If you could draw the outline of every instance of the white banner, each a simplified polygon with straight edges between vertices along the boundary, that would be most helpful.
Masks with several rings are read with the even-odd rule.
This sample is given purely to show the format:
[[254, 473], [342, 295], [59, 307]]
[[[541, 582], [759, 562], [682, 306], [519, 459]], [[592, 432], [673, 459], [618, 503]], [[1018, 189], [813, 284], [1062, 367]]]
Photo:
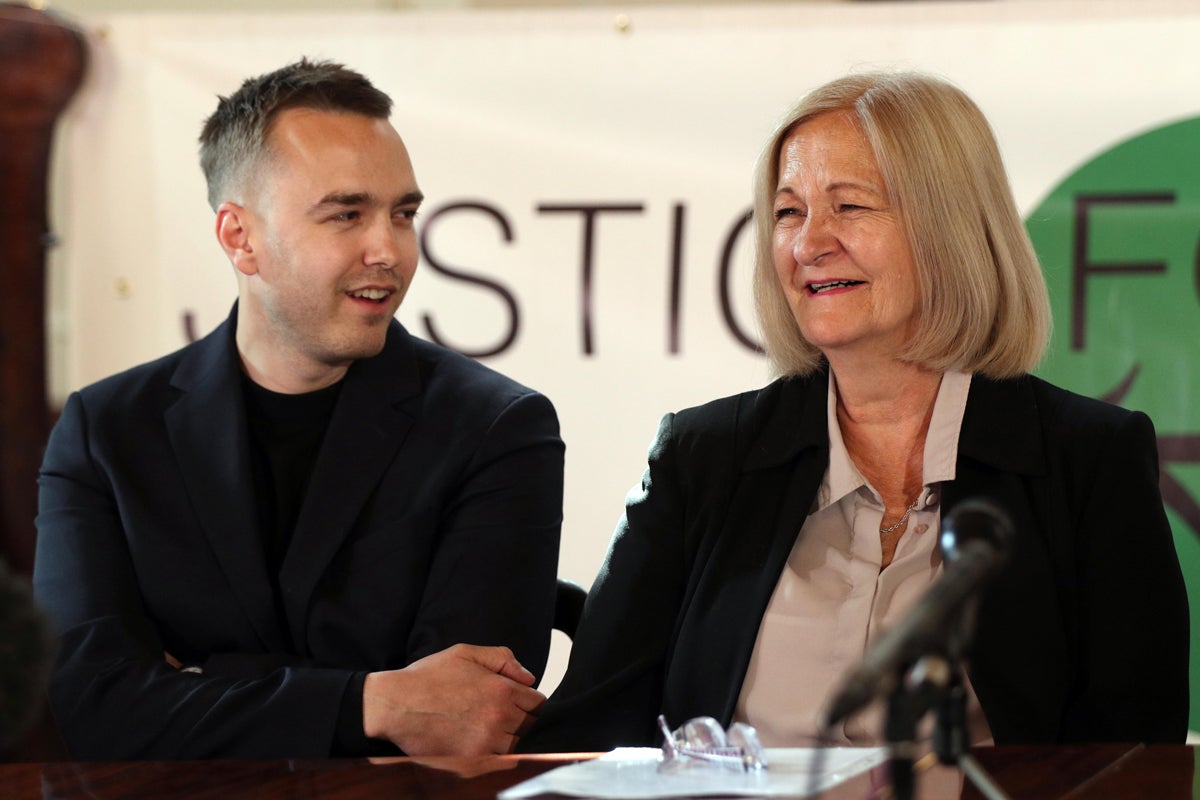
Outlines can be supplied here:
[[994, 123], [1021, 208], [1027, 213], [1081, 162], [1139, 132], [1200, 113], [1200, 8], [1195, 2], [1009, 1], [992, 3], [782, 4], [580, 10], [244, 15], [129, 14], [83, 19], [92, 47], [89, 76], [59, 132], [52, 214], [63, 244], [52, 254], [51, 323], [54, 392], [59, 400], [72, 389], [185, 344], [185, 317], [199, 336], [223, 319], [236, 293], [233, 274], [216, 243], [195, 150], [201, 121], [242, 79], [304, 56], [340, 60], [366, 74], [397, 101], [393, 121], [407, 143], [424, 193], [422, 266], [399, 316], [412, 332], [468, 352], [551, 397], [559, 412], [568, 452], [561, 574], [588, 585], [598, 568], [626, 491], [642, 474], [645, 449], [662, 413], [768, 382], [766, 361], [747, 346], [756, 338], [749, 293], [750, 235], [738, 235], [750, 202], [751, 166], [778, 118], [807, 90], [848, 70], [909, 67], [945, 76], [969, 92]]

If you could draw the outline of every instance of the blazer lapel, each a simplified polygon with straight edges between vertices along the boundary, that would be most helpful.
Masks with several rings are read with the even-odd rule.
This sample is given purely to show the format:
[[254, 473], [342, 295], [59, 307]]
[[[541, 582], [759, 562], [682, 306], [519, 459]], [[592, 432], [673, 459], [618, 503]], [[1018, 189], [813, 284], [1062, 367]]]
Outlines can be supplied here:
[[[782, 381], [772, 402], [766, 402], [768, 391], [759, 394], [752, 406], [739, 419], [737, 439], [749, 439], [725, 521], [689, 603], [671, 668], [684, 679], [667, 681], [668, 686], [679, 686], [679, 693], [665, 699], [664, 706], [681, 719], [698, 714], [715, 714], [724, 725], [731, 719], [757, 637], [760, 621], [820, 485], [828, 459], [828, 438], [826, 418], [827, 373], [812, 378]], [[721, 631], [721, 645], [714, 645], [712, 631]]]
[[253, 491], [246, 418], [237, 353], [233, 338], [236, 327], [236, 307], [229, 318], [185, 355], [172, 378], [172, 385], [183, 393], [164, 413], [165, 423], [195, 515], [234, 593], [265, 648], [274, 652], [286, 648], [280, 629], [264, 558]]
[[972, 460], [1000, 471], [1032, 476], [1045, 474], [1044, 442], [1036, 399], [1028, 378], [996, 381], [976, 374], [973, 376], [959, 441], [959, 461]]
[[401, 402], [419, 394], [420, 383], [415, 352], [410, 337], [398, 322], [392, 322], [383, 351], [378, 356], [355, 362], [348, 371], [312, 473], [290, 545], [280, 573], [286, 614], [294, 645], [304, 653], [306, 618], [314, 589], [358, 519], [365, 504], [399, 449], [414, 421], [416, 409]]
[[[1015, 533], [1008, 564], [987, 591], [977, 609], [972, 654], [968, 669], [973, 689], [988, 712], [988, 723], [997, 741], [1020, 739], [1028, 731], [1057, 731], [1060, 709], [1054, 698], [1064, 689], [1054, 683], [1062, 670], [1046, 668], [1046, 662], [1059, 665], [1071, 658], [1060, 628], [1061, 609], [1069, 607], [1076, 588], [1068, 583], [1074, 556], [1062, 536], [1047, 538], [1046, 532], [1068, 530], [1068, 521], [1060, 518], [1061, 498], [1052, 497], [1052, 481], [1047, 481], [1046, 442], [1035, 395], [1029, 378], [996, 381], [974, 376], [961, 432], [956, 479], [947, 484], [943, 495], [943, 516], [966, 498], [986, 498], [1010, 515]], [[1014, 658], [1014, 654], [1035, 651], [1039, 658]], [[1048, 595], [1038, 588], [1050, 586], [1058, 593]]]
[[977, 375], [973, 377], [961, 430], [955, 480], [948, 483], [943, 493], [943, 515], [965, 498], [987, 498], [1014, 516], [1013, 525], [1032, 525], [1028, 515], [1031, 502], [1044, 507], [1044, 498], [1031, 498], [1028, 493], [1029, 482], [1024, 478], [1046, 475], [1043, 434], [1035, 397], [1027, 379], [996, 381]]

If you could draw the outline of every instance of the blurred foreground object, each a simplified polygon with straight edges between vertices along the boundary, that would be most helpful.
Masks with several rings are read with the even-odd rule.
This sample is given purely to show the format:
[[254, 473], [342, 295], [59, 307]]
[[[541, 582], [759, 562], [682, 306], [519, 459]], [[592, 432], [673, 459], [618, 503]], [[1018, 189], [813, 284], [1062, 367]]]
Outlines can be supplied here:
[[41, 708], [54, 647], [42, 614], [34, 604], [27, 581], [13, 574], [0, 560], [0, 752], [14, 746]]
[[86, 51], [82, 34], [56, 17], [22, 4], [0, 3], [0, 185], [5, 189], [0, 195], [0, 550], [19, 574], [32, 572], [37, 473], [50, 424], [46, 385], [45, 309], [45, 250], [55, 240], [47, 222], [47, 180], [54, 123], [83, 80]]

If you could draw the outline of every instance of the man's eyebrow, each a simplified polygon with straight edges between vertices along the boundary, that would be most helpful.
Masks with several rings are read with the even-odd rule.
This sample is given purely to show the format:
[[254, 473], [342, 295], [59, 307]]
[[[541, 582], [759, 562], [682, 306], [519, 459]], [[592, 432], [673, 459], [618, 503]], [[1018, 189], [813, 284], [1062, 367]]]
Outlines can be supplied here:
[[328, 207], [348, 207], [364, 205], [371, 200], [371, 194], [364, 192], [331, 192], [323, 197], [309, 209], [309, 213], [317, 213]]
[[[330, 207], [340, 208], [367, 205], [373, 202], [375, 198], [370, 192], [331, 192], [323, 197], [309, 209], [309, 213], [316, 214]], [[415, 205], [419, 204], [424, 200], [424, 196], [420, 191], [414, 190], [399, 197], [392, 205], [397, 206]]]

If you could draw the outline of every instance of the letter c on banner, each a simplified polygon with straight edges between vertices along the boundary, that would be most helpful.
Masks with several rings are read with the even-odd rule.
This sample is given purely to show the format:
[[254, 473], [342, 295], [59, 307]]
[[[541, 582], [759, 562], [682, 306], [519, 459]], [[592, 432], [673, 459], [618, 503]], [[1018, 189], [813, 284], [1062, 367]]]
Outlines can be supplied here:
[[718, 280], [718, 291], [723, 318], [728, 328], [738, 342], [748, 349], [760, 354], [766, 352], [761, 344], [753, 339], [740, 325], [734, 315], [729, 288], [729, 276], [732, 265], [732, 255], [739, 236], [752, 218], [752, 211], [747, 211], [735, 222], [726, 237], [719, 267]]

